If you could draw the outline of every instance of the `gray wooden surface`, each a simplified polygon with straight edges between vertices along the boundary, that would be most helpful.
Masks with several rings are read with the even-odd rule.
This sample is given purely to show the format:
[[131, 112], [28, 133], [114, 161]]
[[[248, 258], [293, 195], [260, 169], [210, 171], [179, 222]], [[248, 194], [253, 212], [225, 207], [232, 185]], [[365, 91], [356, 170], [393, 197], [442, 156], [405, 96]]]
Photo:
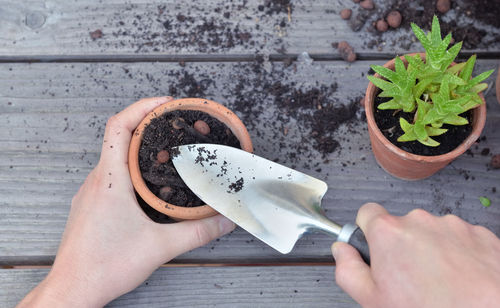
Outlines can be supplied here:
[[[378, 167], [372, 155], [362, 113], [331, 135], [341, 143], [338, 150], [323, 157], [309, 142], [311, 132], [295, 114], [283, 116], [277, 106], [276, 101], [289, 97], [293, 91], [337, 87], [336, 91], [326, 90], [328, 104], [338, 106], [358, 100], [364, 94], [369, 64], [381, 64], [394, 55], [419, 50], [407, 27], [374, 36], [371, 32], [373, 21], [384, 14], [394, 1], [376, 1], [376, 11], [357, 33], [338, 15], [342, 8], [353, 8], [354, 16], [362, 12], [351, 0], [331, 1], [293, 0], [289, 17], [287, 6], [271, 11], [265, 7], [259, 10], [264, 1], [220, 0], [189, 2], [148, 0], [130, 1], [0, 0], [0, 267], [0, 307], [12, 307], [47, 274], [48, 269], [28, 269], [36, 265], [51, 265], [68, 215], [71, 198], [98, 160], [102, 135], [106, 119], [141, 97], [163, 95], [207, 97], [234, 108], [248, 126], [257, 153], [326, 180], [330, 188], [322, 203], [329, 217], [341, 223], [352, 222], [360, 205], [369, 201], [381, 202], [392, 214], [402, 215], [414, 208], [421, 207], [437, 215], [453, 213], [472, 223], [484, 225], [500, 236], [500, 193], [492, 190], [500, 187], [500, 171], [487, 167], [492, 153], [500, 153], [500, 108], [493, 91], [487, 92], [488, 117], [483, 135], [487, 138], [433, 177], [418, 182], [406, 182], [391, 177]], [[136, 290], [116, 300], [110, 306], [145, 307], [359, 307], [334, 283], [333, 266], [319, 266], [317, 262], [331, 264], [330, 245], [333, 239], [321, 234], [307, 234], [289, 255], [279, 254], [240, 229], [220, 239], [176, 258], [172, 264], [254, 265], [250, 266], [161, 268]], [[452, 10], [442, 18], [446, 21], [457, 20], [488, 32], [476, 49], [466, 49], [465, 54], [477, 52], [479, 56], [478, 71], [499, 67], [500, 61], [500, 30]], [[331, 43], [348, 40], [362, 60], [349, 65], [343, 62]], [[281, 60], [295, 57], [304, 51], [309, 52], [315, 60], [312, 65], [296, 62], [289, 66]], [[280, 99], [271, 93], [270, 85], [278, 81], [289, 88]], [[492, 206], [486, 209], [478, 202], [479, 195], [492, 199]], [[102, 30], [102, 37], [91, 38], [90, 32]], [[454, 6], [464, 6], [466, 0], [455, 0]], [[29, 268], [10, 269], [11, 265], [25, 265]], [[490, 154], [479, 154], [488, 147]]]
[[[337, 308], [360, 307], [335, 284], [334, 271], [334, 266], [298, 266], [252, 267], [226, 267], [160, 268], [149, 278], [135, 290], [111, 302], [108, 307], [271, 307], [315, 307], [319, 308], [324, 307]], [[48, 269], [10, 269], [0, 271], [0, 307], [14, 307], [22, 297], [46, 276]]]
[[[0, 262], [6, 264], [49, 264], [55, 254], [69, 208], [71, 198], [98, 160], [103, 129], [107, 118], [140, 97], [170, 94], [169, 85], [176, 86], [185, 72], [193, 74], [199, 82], [211, 78], [204, 89], [204, 97], [216, 100], [231, 107], [238, 103], [234, 86], [241, 80], [247, 82], [255, 66], [263, 67], [258, 79], [280, 80], [284, 84], [297, 83], [295, 87], [304, 89], [338, 83], [337, 91], [331, 94], [330, 103], [336, 105], [346, 103], [362, 95], [367, 82], [364, 76], [371, 62], [359, 61], [351, 66], [339, 61], [329, 62], [315, 62], [311, 65], [299, 64], [285, 68], [281, 62], [257, 64], [253, 62], [231, 63], [187, 63], [184, 68], [175, 63], [77, 63], [1, 64], [0, 77], [0, 158]], [[419, 182], [406, 182], [391, 177], [377, 166], [370, 150], [365, 121], [358, 120], [338, 130], [334, 136], [341, 142], [341, 149], [327, 156], [326, 164], [320, 153], [311, 148], [298, 158], [291, 159], [289, 153], [295, 149], [310, 132], [292, 123], [294, 119], [290, 117], [289, 132], [282, 142], [276, 142], [283, 129], [272, 95], [249, 84], [248, 90], [260, 93], [251, 104], [256, 107], [252, 112], [240, 113], [248, 123], [257, 153], [326, 180], [330, 188], [323, 203], [328, 215], [341, 223], [353, 221], [357, 210], [364, 202], [373, 201], [382, 202], [393, 214], [403, 214], [417, 207], [422, 207], [438, 215], [454, 213], [473, 223], [482, 224], [500, 235], [500, 194], [490, 191], [500, 183], [500, 172], [486, 167], [491, 157], [478, 154], [486, 147], [493, 153], [500, 153], [500, 139], [498, 127], [500, 120], [500, 105], [495, 101], [494, 91], [487, 92], [488, 114], [484, 135], [487, 139], [471, 149], [475, 156], [464, 155], [433, 177]], [[312, 234], [300, 240], [291, 255], [282, 256], [242, 230], [237, 230], [226, 237], [179, 257], [176, 262], [238, 263], [330, 260], [330, 246], [332, 239], [324, 235]], [[500, 63], [495, 60], [479, 61], [478, 70], [496, 67]], [[477, 198], [483, 195], [489, 197], [494, 204], [489, 208], [482, 207]], [[177, 88], [177, 96], [183, 97], [190, 91], [189, 87], [184, 90]]]
[[[361, 55], [402, 53], [417, 48], [412, 39], [409, 27], [375, 35], [367, 31], [373, 29], [372, 23], [387, 13], [393, 1], [375, 1], [376, 8], [359, 32], [354, 32], [347, 22], [340, 18], [339, 13], [344, 7], [353, 9], [353, 17], [366, 12], [351, 0], [331, 1], [300, 0], [292, 1], [290, 19], [286, 5], [270, 14], [267, 7], [260, 11], [259, 6], [265, 1], [230, 1], [218, 0], [186, 2], [149, 0], [133, 1], [120, 0], [106, 1], [30, 0], [20, 1], [0, 0], [0, 56], [24, 56], [35, 57], [44, 55], [58, 57], [64, 55], [154, 55], [158, 56], [213, 55], [240, 55], [292, 53], [305, 52], [338, 56], [330, 44], [335, 41], [348, 40]], [[498, 51], [500, 47], [500, 30], [463, 14], [457, 17], [454, 9], [442, 17], [445, 21], [460, 20], [460, 25], [472, 24], [487, 33], [477, 51]], [[100, 38], [92, 39], [89, 33], [99, 29], [104, 35]], [[463, 5], [466, 0], [457, 0], [455, 6]], [[199, 27], [205, 23], [212, 27]]]

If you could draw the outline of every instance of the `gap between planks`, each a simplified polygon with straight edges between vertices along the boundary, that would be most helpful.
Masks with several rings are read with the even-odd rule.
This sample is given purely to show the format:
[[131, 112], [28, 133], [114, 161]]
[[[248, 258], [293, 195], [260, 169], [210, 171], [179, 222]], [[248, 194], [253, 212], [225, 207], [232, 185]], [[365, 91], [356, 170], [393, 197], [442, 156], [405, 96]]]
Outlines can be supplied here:
[[[160, 268], [174, 268], [197, 267], [270, 267], [293, 266], [335, 266], [334, 260], [329, 262], [293, 262], [271, 263], [210, 263], [169, 263], [161, 265]], [[0, 269], [50, 269], [53, 265], [15, 265], [11, 266], [7, 265], [2, 265]]]
[[[258, 54], [226, 55], [164, 55], [139, 55], [117, 54], [115, 55], [56, 55], [22, 56], [0, 56], [0, 63], [58, 63], [81, 62], [85, 63], [90, 62], [177, 62], [181, 61], [192, 62], [246, 62], [253, 61], [264, 56], [268, 57], [269, 61], [282, 61], [286, 59], [296, 59], [300, 54], [268, 54], [270, 55]], [[457, 57], [464, 60], [475, 53], [479, 59], [500, 59], [500, 51], [490, 52], [476, 52], [464, 51]], [[357, 60], [388, 60], [394, 58], [396, 54], [386, 53], [357, 53]], [[308, 54], [314, 61], [339, 61], [343, 59], [337, 54]]]

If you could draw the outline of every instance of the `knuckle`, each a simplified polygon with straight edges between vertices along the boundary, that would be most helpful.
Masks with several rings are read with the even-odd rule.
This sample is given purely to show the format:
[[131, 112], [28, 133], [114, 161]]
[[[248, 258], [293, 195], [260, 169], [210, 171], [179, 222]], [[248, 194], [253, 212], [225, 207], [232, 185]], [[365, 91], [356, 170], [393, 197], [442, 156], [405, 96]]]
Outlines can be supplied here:
[[385, 227], [391, 227], [396, 226], [396, 218], [393, 216], [386, 214], [382, 215], [380, 215], [376, 218], [374, 219], [374, 223], [380, 226]]
[[360, 207], [358, 212], [363, 212], [367, 211], [369, 212], [373, 210], [373, 209], [377, 209], [381, 207], [382, 206], [378, 204], [373, 202], [369, 202], [364, 204]]
[[448, 214], [442, 217], [445, 223], [450, 229], [455, 231], [456, 232], [460, 232], [460, 234], [467, 234], [471, 232], [474, 228], [474, 226], [466, 222], [457, 216], [452, 214]]
[[465, 225], [465, 222], [457, 216], [453, 214], [448, 214], [444, 216], [443, 215], [443, 219], [449, 224], [454, 225]]
[[417, 219], [427, 219], [432, 216], [431, 215], [430, 213], [420, 208], [417, 208], [412, 210], [406, 215], [409, 217], [411, 217]]
[[397, 217], [387, 214], [383, 214], [376, 217], [372, 222], [370, 228], [371, 226], [372, 231], [384, 233], [389, 233], [393, 234], [398, 232], [400, 225], [398, 221]]

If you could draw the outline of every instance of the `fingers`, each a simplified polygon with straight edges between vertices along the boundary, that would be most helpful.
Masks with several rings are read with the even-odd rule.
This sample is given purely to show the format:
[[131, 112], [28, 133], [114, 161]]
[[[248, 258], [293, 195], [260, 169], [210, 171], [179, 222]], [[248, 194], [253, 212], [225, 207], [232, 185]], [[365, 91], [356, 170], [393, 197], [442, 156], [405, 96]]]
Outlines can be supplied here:
[[234, 230], [235, 224], [220, 214], [215, 216], [199, 220], [187, 221], [166, 225], [157, 225], [158, 229], [156, 231], [160, 243], [157, 248], [160, 249], [165, 249], [164, 253], [160, 262], [164, 263], [179, 255], [201, 246]]
[[132, 133], [143, 118], [156, 107], [174, 99], [171, 97], [154, 97], [152, 98], [145, 98], [131, 105], [119, 113], [110, 118], [107, 123], [102, 147], [101, 160], [112, 162], [127, 162], [128, 149]]
[[332, 246], [332, 253], [335, 259], [336, 263], [335, 277], [338, 285], [356, 301], [363, 306], [367, 305], [375, 293], [375, 284], [372, 278], [370, 268], [362, 259], [357, 250], [350, 245], [342, 242], [335, 242]]
[[367, 233], [368, 226], [371, 221], [372, 221], [376, 218], [382, 215], [387, 215], [388, 213], [386, 209], [380, 205], [376, 203], [365, 203], [358, 211], [358, 212], [356, 220], [356, 224], [362, 229], [365, 234]]

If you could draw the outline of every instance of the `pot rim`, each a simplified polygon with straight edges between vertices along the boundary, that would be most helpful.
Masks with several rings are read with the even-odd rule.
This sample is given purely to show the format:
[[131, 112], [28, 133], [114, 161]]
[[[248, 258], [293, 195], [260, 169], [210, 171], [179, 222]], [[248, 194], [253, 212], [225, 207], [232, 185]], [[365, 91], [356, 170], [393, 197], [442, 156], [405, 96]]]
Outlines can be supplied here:
[[141, 145], [144, 131], [153, 118], [157, 118], [165, 113], [177, 110], [195, 110], [204, 112], [224, 123], [233, 133], [240, 142], [241, 149], [249, 152], [253, 152], [253, 146], [248, 132], [242, 121], [230, 110], [224, 106], [214, 101], [201, 98], [183, 98], [170, 101], [157, 107], [153, 110], [142, 120], [134, 131], [130, 144], [128, 154], [129, 170], [132, 182], [135, 190], [147, 204], [156, 210], [175, 219], [198, 219], [216, 215], [217, 213], [214, 209], [207, 205], [203, 205], [194, 207], [188, 207], [178, 206], [167, 202], [161, 199], [153, 193], [147, 186], [140, 170], [138, 153]]
[[[444, 154], [431, 156], [418, 155], [407, 152], [401, 149], [388, 140], [383, 134], [376, 123], [374, 116], [374, 108], [373, 108], [377, 87], [370, 81], [366, 90], [364, 103], [365, 107], [365, 112], [368, 124], [373, 128], [373, 132], [377, 138], [382, 141], [389, 150], [394, 153], [409, 160], [429, 162], [441, 162], [448, 161], [452, 157], [458, 157], [473, 145], [479, 137], [484, 127], [486, 119], [486, 102], [482, 93], [478, 93], [484, 103], [473, 109], [473, 116], [472, 131], [468, 137], [457, 147], [453, 150]], [[394, 68], [395, 59], [392, 59], [384, 64], [383, 66], [393, 70]], [[425, 53], [409, 53], [408, 55], [412, 56], [418, 54], [425, 59]], [[399, 56], [406, 64], [407, 62], [404, 56]], [[374, 77], [382, 77], [378, 74], [375, 74]], [[454, 61], [451, 65], [456, 65]]]

